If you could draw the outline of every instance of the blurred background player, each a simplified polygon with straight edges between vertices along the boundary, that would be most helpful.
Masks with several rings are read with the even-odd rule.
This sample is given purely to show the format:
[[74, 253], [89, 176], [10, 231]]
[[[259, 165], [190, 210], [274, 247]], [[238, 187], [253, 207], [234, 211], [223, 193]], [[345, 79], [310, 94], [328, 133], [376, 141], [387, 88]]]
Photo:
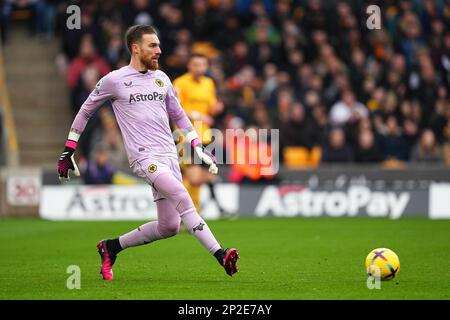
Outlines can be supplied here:
[[[209, 128], [214, 125], [214, 116], [223, 111], [223, 103], [217, 99], [216, 92], [216, 88], [213, 80], [205, 75], [209, 67], [209, 62], [207, 56], [196, 53], [191, 56], [187, 65], [188, 72], [175, 79], [173, 83], [178, 93], [179, 99], [187, 115], [191, 121], [203, 145], [207, 145], [212, 142], [212, 135]], [[211, 198], [216, 202], [222, 217], [227, 213], [221, 206], [215, 194], [213, 184], [216, 180], [216, 177], [210, 174], [207, 168], [201, 165], [195, 164], [201, 162], [195, 162], [185, 157], [182, 160], [183, 182], [189, 193], [199, 214], [201, 212], [200, 201], [200, 189], [203, 184], [207, 184], [210, 190]]]
[[115, 171], [115, 167], [111, 164], [110, 159], [109, 146], [104, 143], [100, 143], [95, 146], [93, 153], [92, 159], [87, 162], [86, 170], [84, 174], [84, 182], [89, 185], [102, 184], [112, 184]]

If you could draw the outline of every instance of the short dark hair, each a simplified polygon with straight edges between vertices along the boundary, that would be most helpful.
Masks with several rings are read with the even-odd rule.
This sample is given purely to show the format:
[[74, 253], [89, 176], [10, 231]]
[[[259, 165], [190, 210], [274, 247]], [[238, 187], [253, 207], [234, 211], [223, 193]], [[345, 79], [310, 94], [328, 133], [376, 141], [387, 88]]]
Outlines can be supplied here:
[[155, 28], [149, 25], [135, 25], [128, 28], [125, 34], [125, 39], [126, 45], [130, 54], [132, 53], [131, 48], [132, 44], [139, 42], [144, 34], [157, 34]]

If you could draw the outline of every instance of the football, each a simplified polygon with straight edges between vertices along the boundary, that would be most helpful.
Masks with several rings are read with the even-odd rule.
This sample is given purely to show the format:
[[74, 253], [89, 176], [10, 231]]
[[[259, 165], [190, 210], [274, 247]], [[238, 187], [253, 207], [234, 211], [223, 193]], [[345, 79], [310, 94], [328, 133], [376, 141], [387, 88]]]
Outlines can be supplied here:
[[378, 248], [373, 250], [367, 255], [365, 263], [366, 268], [368, 275], [375, 277], [379, 277], [382, 281], [390, 280], [397, 276], [400, 270], [400, 262], [397, 254], [393, 251], [387, 248]]

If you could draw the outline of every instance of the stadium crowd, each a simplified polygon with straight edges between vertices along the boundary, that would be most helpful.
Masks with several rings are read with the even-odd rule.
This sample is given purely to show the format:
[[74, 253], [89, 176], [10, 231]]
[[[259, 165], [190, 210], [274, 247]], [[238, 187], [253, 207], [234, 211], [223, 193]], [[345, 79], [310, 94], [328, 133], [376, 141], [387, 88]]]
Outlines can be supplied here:
[[[62, 55], [58, 62], [70, 89], [74, 114], [103, 75], [127, 64], [129, 58], [123, 39], [124, 31], [133, 24], [152, 24], [157, 28], [162, 45], [161, 68], [173, 79], [186, 72], [186, 64], [191, 53], [202, 53], [210, 58], [209, 76], [215, 81], [219, 97], [225, 105], [223, 112], [216, 116], [214, 128], [279, 128], [282, 159], [289, 165], [312, 159], [312, 164], [335, 162], [379, 163], [388, 161], [450, 163], [450, 2], [443, 0], [330, 1], [318, 0], [225, 0], [161, 1], [147, 0], [71, 1], [81, 7], [81, 30], [68, 30], [65, 26], [67, 1], [38, 1], [55, 6], [55, 30], [61, 40]], [[112, 151], [115, 165], [126, 164], [116, 125], [111, 120], [111, 111], [105, 108], [91, 121], [84, 137], [84, 153], [87, 158], [93, 146], [101, 139]], [[382, 29], [370, 30], [367, 26], [367, 6], [373, 4], [381, 8]], [[298, 157], [298, 151], [307, 152], [305, 157]]]

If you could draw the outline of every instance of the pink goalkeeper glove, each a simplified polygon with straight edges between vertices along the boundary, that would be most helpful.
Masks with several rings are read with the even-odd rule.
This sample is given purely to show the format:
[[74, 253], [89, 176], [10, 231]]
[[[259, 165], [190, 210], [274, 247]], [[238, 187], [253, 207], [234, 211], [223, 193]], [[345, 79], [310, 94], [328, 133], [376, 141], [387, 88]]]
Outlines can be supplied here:
[[212, 174], [217, 175], [218, 173], [218, 168], [216, 164], [216, 160], [215, 156], [204, 147], [198, 138], [194, 138], [191, 142], [191, 145], [194, 149], [199, 157], [205, 164], [209, 165], [209, 167], [208, 171]]
[[80, 173], [74, 159], [74, 154], [76, 147], [77, 143], [71, 140], [67, 140], [64, 150], [58, 161], [57, 171], [59, 176], [60, 181], [70, 181], [69, 170], [71, 170], [74, 172], [75, 176], [80, 176]]

